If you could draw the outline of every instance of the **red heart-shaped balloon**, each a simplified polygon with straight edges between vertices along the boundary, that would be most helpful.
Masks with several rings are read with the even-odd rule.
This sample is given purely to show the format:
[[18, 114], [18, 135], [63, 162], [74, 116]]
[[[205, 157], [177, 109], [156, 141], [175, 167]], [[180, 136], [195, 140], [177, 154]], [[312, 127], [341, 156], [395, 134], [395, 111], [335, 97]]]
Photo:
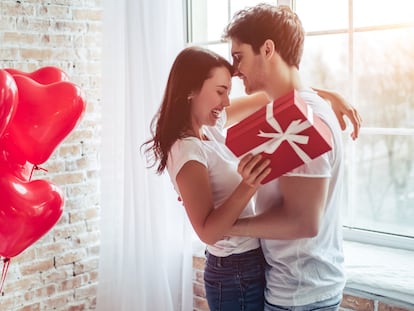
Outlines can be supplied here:
[[13, 75], [23, 75], [32, 79], [39, 83], [44, 84], [50, 84], [55, 82], [64, 81], [69, 81], [69, 77], [64, 71], [59, 68], [52, 66], [47, 66], [38, 69], [32, 72], [26, 72], [15, 69], [9, 68], [5, 68], [6, 71]]
[[0, 70], [0, 137], [1, 137], [6, 128], [10, 121], [13, 117], [18, 105], [18, 93], [16, 84], [11, 74], [4, 70]]
[[23, 181], [29, 181], [31, 176], [34, 165], [28, 162], [24, 159], [16, 156], [12, 154], [8, 151], [2, 148], [0, 143], [0, 172], [6, 171], [12, 174], [16, 177]]
[[10, 258], [19, 254], [50, 230], [56, 223], [59, 219], [62, 213], [63, 200], [61, 192], [58, 187], [47, 181], [43, 180], [36, 180], [29, 182], [22, 181], [8, 172], [0, 171], [0, 196], [1, 200], [0, 207], [0, 256]]
[[11, 153], [19, 156], [34, 164], [41, 164], [47, 160], [61, 141], [73, 130], [85, 109], [85, 104], [79, 87], [72, 83], [67, 81], [56, 82], [51, 84], [45, 85], [39, 83], [25, 76], [19, 75], [13, 75], [18, 89], [19, 101], [16, 113], [3, 135], [0, 145], [3, 144], [7, 150]]

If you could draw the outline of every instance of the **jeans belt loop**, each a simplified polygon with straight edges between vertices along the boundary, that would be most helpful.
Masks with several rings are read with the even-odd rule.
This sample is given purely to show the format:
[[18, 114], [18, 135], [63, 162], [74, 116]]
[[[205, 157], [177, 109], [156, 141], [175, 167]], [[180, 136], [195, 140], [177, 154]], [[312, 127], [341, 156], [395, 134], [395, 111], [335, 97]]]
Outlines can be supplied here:
[[222, 267], [222, 257], [216, 257], [217, 261], [217, 265], [218, 267]]

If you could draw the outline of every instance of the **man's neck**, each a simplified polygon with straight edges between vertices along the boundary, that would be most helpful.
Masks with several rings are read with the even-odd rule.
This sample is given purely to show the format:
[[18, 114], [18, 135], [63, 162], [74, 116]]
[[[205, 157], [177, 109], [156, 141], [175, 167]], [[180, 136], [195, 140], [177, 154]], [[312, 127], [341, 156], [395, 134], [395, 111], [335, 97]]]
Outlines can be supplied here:
[[271, 99], [274, 100], [288, 93], [293, 90], [298, 90], [303, 89], [304, 86], [301, 80], [299, 72], [296, 67], [290, 67], [286, 69], [288, 70], [281, 71], [274, 75], [269, 81], [268, 88], [266, 92]]

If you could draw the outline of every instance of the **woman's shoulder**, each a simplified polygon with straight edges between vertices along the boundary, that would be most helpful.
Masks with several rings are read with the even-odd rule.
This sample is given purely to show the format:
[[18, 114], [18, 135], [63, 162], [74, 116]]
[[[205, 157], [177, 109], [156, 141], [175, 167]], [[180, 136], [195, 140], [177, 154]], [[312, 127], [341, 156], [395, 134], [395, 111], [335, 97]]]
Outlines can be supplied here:
[[167, 161], [167, 170], [171, 176], [175, 176], [184, 164], [189, 161], [196, 161], [202, 163], [203, 165], [207, 165], [208, 157], [200, 140], [194, 137], [185, 137], [177, 140], [172, 146], [169, 153]]
[[195, 137], [184, 137], [186, 138], [181, 138], [176, 140], [172, 146], [170, 152], [170, 157], [176, 157], [178, 156], [184, 158], [190, 158], [194, 156], [195, 155], [197, 155], [197, 157], [204, 157], [205, 153], [204, 147], [200, 139], [199, 139]]

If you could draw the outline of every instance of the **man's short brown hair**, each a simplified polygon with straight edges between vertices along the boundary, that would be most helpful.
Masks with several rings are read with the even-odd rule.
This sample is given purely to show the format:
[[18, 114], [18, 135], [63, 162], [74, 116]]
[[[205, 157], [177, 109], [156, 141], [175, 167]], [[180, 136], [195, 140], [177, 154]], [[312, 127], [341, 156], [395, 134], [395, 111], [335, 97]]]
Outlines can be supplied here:
[[234, 39], [242, 43], [251, 45], [254, 52], [259, 53], [261, 47], [267, 39], [273, 40], [276, 50], [287, 64], [298, 68], [303, 52], [305, 33], [301, 22], [297, 14], [288, 7], [282, 5], [278, 6], [267, 4], [257, 4], [259, 5], [244, 9], [236, 13], [232, 20], [226, 28], [223, 37], [225, 39]]

